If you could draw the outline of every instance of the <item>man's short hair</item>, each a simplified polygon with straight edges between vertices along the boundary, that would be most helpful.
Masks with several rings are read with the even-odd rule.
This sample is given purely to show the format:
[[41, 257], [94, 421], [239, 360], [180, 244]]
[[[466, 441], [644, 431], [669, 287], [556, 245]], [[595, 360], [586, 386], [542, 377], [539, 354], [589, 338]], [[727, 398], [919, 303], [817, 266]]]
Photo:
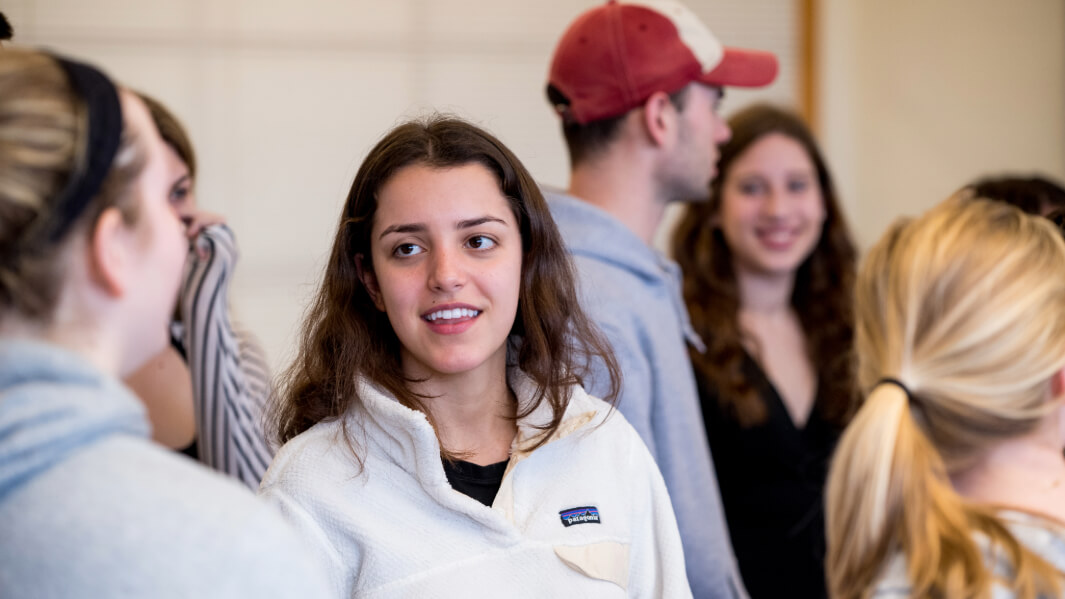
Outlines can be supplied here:
[[[627, 116], [628, 112], [618, 116], [602, 119], [584, 124], [563, 117], [562, 130], [569, 152], [571, 168], [583, 163], [604, 151], [617, 136], [622, 122]], [[690, 84], [669, 95], [670, 101], [678, 111], [683, 111], [686, 105]], [[570, 101], [555, 86], [548, 84], [546, 92], [549, 100], [553, 106], [566, 105]]]

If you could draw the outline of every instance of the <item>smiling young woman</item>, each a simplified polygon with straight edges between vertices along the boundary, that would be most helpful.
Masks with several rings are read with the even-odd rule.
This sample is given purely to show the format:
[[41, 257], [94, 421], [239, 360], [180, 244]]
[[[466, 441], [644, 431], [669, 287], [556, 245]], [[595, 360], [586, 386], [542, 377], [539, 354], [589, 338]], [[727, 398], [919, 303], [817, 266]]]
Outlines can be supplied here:
[[853, 327], [850, 295], [855, 271], [855, 254], [827, 166], [810, 132], [795, 115], [768, 105], [754, 105], [731, 117], [732, 138], [721, 148], [720, 174], [711, 186], [710, 202], [688, 206], [674, 236], [673, 254], [683, 271], [684, 295], [694, 328], [707, 345], [706, 353], [690, 352], [732, 542], [746, 587], [753, 599], [784, 596], [823, 597], [826, 592], [823, 563], [825, 557], [823, 490], [830, 455], [853, 406], [853, 379], [850, 356]]
[[660, 473], [635, 431], [608, 403], [586, 395], [580, 384], [590, 358], [602, 360], [617, 377], [613, 357], [577, 303], [572, 268], [543, 196], [518, 159], [494, 137], [463, 121], [439, 117], [402, 125], [385, 136], [364, 161], [351, 188], [322, 285], [305, 324], [300, 355], [287, 374], [274, 411], [277, 435], [284, 444], [265, 478], [261, 493], [282, 507], [312, 542], [341, 596], [585, 596], [690, 597], [677, 526]]

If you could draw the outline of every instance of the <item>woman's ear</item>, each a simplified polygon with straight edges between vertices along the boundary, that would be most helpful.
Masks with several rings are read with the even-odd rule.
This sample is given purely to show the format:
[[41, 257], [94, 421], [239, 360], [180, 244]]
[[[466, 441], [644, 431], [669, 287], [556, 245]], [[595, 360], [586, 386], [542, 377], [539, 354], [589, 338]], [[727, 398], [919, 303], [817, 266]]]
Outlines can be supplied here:
[[113, 206], [104, 210], [94, 225], [89, 235], [88, 260], [90, 280], [98, 286], [107, 295], [117, 298], [125, 294], [128, 284], [128, 267], [132, 258], [131, 252], [134, 250], [130, 233], [127, 229], [120, 211]]
[[1065, 367], [1054, 373], [1051, 378], [1050, 383], [1051, 402], [1055, 402], [1059, 405], [1052, 409], [1052, 416], [1056, 414], [1057, 424], [1057, 429], [1060, 442], [1065, 446]]
[[360, 253], [355, 255], [354, 259], [358, 277], [366, 289], [371, 299], [379, 310], [385, 312], [385, 307], [381, 299], [379, 287], [375, 276], [373, 272], [372, 266], [368, 267], [364, 262], [364, 255]]
[[1055, 372], [1052, 376], [1050, 381], [1051, 389], [1051, 394], [1054, 399], [1062, 399], [1065, 395], [1065, 367]]

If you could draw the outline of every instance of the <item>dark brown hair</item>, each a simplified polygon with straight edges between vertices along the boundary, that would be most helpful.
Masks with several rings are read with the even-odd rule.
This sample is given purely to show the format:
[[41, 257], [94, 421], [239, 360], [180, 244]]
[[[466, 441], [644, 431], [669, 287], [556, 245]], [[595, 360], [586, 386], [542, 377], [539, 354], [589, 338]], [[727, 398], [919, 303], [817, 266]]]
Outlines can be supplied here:
[[743, 427], [765, 422], [767, 408], [743, 373], [744, 351], [738, 317], [740, 301], [731, 252], [715, 219], [721, 207], [723, 189], [733, 163], [753, 144], [768, 134], [782, 134], [800, 143], [814, 164], [826, 214], [821, 236], [809, 257], [798, 267], [791, 302], [799, 317], [806, 339], [807, 352], [817, 369], [820, 393], [826, 400], [823, 417], [841, 426], [850, 415], [855, 394], [852, 358], [853, 326], [852, 292], [856, 267], [856, 252], [842, 214], [828, 168], [809, 130], [795, 114], [762, 103], [741, 111], [728, 120], [733, 136], [721, 149], [718, 177], [712, 182], [710, 202], [688, 205], [674, 233], [672, 251], [683, 271], [683, 293], [694, 327], [708, 345], [706, 353], [690, 352], [699, 382], [718, 393], [719, 400]]
[[8, 20], [2, 12], [0, 12], [0, 41], [12, 40], [14, 33], [13, 28]]
[[[567, 145], [571, 167], [575, 167], [593, 158], [601, 153], [617, 138], [622, 123], [632, 110], [617, 116], [581, 124], [569, 117], [567, 108], [571, 102], [557, 87], [549, 84], [546, 89], [548, 100], [560, 115], [562, 120], [562, 132]], [[691, 84], [669, 94], [669, 98], [676, 110], [681, 112], [686, 108], [688, 94]]]
[[969, 185], [976, 196], [1004, 202], [1015, 206], [1027, 213], [1041, 215], [1065, 209], [1065, 188], [1046, 178], [1039, 176], [1001, 176], [981, 179]]
[[190, 178], [195, 180], [197, 167], [196, 158], [192, 144], [184, 127], [174, 114], [156, 99], [141, 92], [136, 92], [142, 101], [146, 104], [152, 119], [164, 142], [173, 149], [188, 168]]
[[523, 255], [518, 311], [511, 334], [512, 348], [508, 358], [537, 384], [532, 402], [519, 406], [519, 420], [547, 400], [554, 414], [539, 442], [543, 443], [559, 425], [569, 400], [569, 386], [581, 383], [593, 358], [604, 361], [614, 385], [605, 400], [613, 402], [617, 394], [617, 365], [605, 341], [578, 305], [573, 267], [546, 203], [535, 182], [516, 157], [497, 138], [457, 118], [435, 116], [422, 121], [408, 122], [392, 130], [372, 149], [358, 171], [345, 204], [321, 288], [310, 307], [302, 331], [299, 355], [282, 379], [272, 418], [278, 442], [284, 443], [319, 422], [340, 418], [359, 401], [358, 382], [363, 377], [394, 395], [401, 404], [429, 415], [422, 397], [410, 390], [400, 364], [400, 343], [386, 316], [378, 310], [356, 272], [356, 255], [368, 258], [379, 189], [402, 168], [415, 164], [441, 169], [477, 163], [484, 166], [495, 176], [517, 219], [521, 234]]

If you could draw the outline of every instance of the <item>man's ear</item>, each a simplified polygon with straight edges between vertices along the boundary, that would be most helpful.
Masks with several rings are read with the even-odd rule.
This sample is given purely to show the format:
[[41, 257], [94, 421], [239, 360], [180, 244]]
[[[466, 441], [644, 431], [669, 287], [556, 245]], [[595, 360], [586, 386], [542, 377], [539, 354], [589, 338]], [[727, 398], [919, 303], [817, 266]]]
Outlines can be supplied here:
[[371, 265], [367, 266], [364, 262], [364, 254], [356, 254], [354, 259], [358, 276], [378, 310], [385, 312], [385, 307], [381, 299], [379, 287]]
[[109, 207], [103, 211], [90, 232], [88, 252], [89, 272], [90, 280], [108, 295], [116, 298], [124, 295], [128, 286], [128, 266], [131, 261], [133, 248], [131, 242], [131, 236], [124, 222], [123, 216], [117, 208]]
[[651, 95], [644, 103], [642, 114], [642, 124], [648, 137], [655, 145], [660, 146], [667, 145], [676, 134], [676, 129], [679, 125], [678, 112], [670, 99], [669, 95], [660, 91]]

